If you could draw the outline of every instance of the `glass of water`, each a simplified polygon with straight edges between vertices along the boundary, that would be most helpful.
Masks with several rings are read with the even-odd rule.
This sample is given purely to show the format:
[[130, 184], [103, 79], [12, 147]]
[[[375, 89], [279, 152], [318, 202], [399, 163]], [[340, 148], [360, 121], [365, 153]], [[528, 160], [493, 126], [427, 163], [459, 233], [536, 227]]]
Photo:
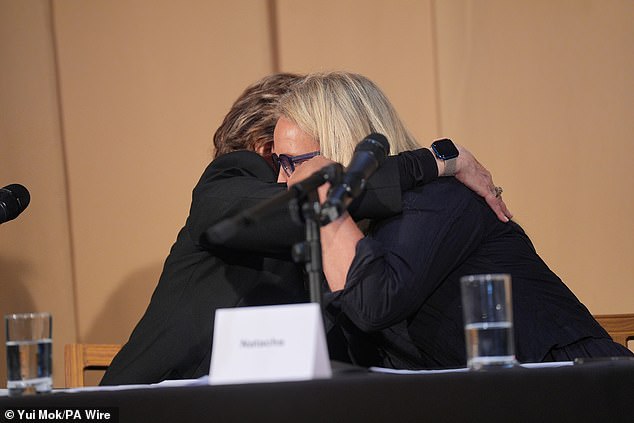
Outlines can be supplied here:
[[511, 276], [507, 274], [487, 274], [485, 275], [469, 275], [461, 278], [461, 290], [466, 342], [467, 366], [473, 370], [480, 370], [494, 368], [512, 367], [517, 364], [515, 357], [514, 345], [511, 285]]
[[10, 396], [16, 396], [25, 394], [42, 393], [51, 391], [52, 385], [52, 318], [50, 313], [25, 313], [23, 314], [13, 314], [5, 315], [7, 357], [7, 386]]

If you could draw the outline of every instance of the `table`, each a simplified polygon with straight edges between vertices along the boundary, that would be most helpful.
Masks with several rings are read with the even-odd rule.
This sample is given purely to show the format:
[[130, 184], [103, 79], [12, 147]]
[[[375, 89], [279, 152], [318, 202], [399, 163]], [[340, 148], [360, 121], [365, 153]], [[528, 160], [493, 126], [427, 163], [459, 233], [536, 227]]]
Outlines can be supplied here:
[[0, 422], [6, 409], [24, 407], [118, 407], [119, 422], [259, 422], [263, 421], [300, 422], [442, 422], [446, 421], [493, 422], [634, 422], [634, 360], [590, 363], [565, 367], [532, 369], [520, 368], [483, 372], [465, 372], [415, 375], [394, 375], [342, 370], [331, 379], [296, 382], [144, 389], [109, 392], [56, 393], [34, 397], [0, 398]]

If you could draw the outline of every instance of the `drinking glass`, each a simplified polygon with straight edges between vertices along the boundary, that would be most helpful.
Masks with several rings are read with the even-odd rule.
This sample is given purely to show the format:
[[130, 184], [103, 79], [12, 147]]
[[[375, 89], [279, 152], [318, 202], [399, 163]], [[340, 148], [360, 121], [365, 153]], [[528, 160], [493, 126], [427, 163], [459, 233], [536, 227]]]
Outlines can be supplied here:
[[507, 274], [487, 274], [483, 275], [469, 275], [461, 278], [461, 290], [466, 343], [467, 365], [471, 370], [479, 370], [502, 367], [512, 367], [517, 363], [515, 358], [514, 345], [511, 282], [511, 276]]
[[10, 396], [17, 396], [25, 394], [42, 393], [51, 391], [52, 385], [52, 318], [50, 313], [26, 313], [5, 315], [7, 360], [7, 386]]

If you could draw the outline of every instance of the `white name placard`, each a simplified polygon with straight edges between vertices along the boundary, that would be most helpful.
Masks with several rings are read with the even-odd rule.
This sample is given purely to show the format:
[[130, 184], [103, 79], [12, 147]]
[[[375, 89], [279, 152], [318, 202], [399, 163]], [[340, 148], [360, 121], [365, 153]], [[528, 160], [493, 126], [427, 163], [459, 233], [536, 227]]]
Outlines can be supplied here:
[[331, 370], [320, 307], [315, 303], [221, 309], [216, 311], [211, 362], [209, 379], [211, 384], [226, 384], [302, 380], [331, 377]]

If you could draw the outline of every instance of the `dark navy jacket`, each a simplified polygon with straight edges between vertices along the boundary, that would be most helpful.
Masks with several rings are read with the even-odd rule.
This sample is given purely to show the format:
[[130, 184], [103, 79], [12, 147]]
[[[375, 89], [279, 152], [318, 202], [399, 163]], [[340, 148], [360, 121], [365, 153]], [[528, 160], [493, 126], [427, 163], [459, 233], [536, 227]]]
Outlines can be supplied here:
[[[355, 257], [348, 275], [345, 289], [329, 296], [329, 310], [362, 331], [373, 336], [387, 351], [387, 356], [396, 357], [398, 367], [423, 368], [459, 367], [465, 365], [466, 357], [459, 280], [464, 274], [507, 273], [512, 276], [512, 287], [517, 358], [522, 362], [542, 361], [551, 348], [564, 346], [585, 338], [610, 338], [584, 306], [539, 256], [529, 238], [518, 224], [500, 222], [482, 199], [453, 178], [443, 178], [403, 195], [403, 211], [401, 215], [382, 221], [373, 228], [370, 235], [358, 243]], [[388, 361], [382, 365], [394, 365]]]

